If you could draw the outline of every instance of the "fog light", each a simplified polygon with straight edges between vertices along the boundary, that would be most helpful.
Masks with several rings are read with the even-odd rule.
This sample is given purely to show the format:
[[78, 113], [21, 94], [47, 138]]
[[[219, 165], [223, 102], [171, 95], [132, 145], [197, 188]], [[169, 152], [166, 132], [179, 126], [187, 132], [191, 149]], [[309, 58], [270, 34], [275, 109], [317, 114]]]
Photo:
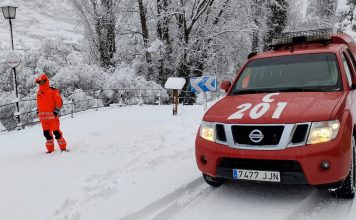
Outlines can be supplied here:
[[207, 162], [207, 160], [205, 156], [203, 156], [205, 155], [201, 156], [201, 162], [204, 164], [208, 163]]
[[325, 169], [329, 169], [330, 167], [330, 166], [329, 162], [325, 161], [321, 163], [321, 168]]

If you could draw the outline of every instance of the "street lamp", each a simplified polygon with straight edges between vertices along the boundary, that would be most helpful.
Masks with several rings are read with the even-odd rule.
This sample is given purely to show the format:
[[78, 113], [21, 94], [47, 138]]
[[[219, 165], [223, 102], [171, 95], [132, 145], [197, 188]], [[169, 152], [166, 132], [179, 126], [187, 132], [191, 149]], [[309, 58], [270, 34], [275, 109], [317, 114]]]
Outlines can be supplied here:
[[[16, 11], [17, 7], [9, 6], [4, 6], [2, 7], [1, 7], [3, 14], [4, 18], [9, 20], [10, 27], [11, 39], [12, 50], [14, 50], [13, 34], [12, 27], [12, 19], [15, 19], [16, 15]], [[14, 75], [15, 93], [17, 99], [18, 99], [17, 79], [16, 74], [16, 69], [17, 68], [13, 67]], [[18, 114], [19, 112], [19, 102], [17, 101], [16, 104]], [[21, 116], [17, 115], [18, 122], [20, 125], [20, 117]]]
[[12, 19], [15, 19], [16, 15], [16, 11], [17, 7], [9, 6], [4, 6], [2, 7], [1, 7], [3, 14], [4, 18], [9, 20], [11, 36], [12, 48], [13, 51], [14, 49], [13, 37], [12, 26]]

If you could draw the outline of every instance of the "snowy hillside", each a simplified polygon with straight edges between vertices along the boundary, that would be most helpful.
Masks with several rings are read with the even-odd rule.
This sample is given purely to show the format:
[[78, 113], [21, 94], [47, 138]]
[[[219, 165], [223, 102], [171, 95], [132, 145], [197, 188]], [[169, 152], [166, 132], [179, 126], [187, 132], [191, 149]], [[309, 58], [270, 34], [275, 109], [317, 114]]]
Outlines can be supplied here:
[[56, 152], [50, 155], [45, 154], [44, 140], [41, 128], [37, 126], [20, 131], [0, 134], [0, 171], [1, 175], [0, 200], [0, 219], [66, 220], [129, 219], [205, 219], [252, 219], [287, 219], [311, 219], [320, 220], [331, 219], [354, 220], [356, 216], [356, 203], [348, 200], [338, 200], [330, 197], [328, 193], [306, 186], [286, 186], [267, 184], [242, 183], [238, 184], [229, 183], [216, 190], [205, 184], [195, 164], [194, 151], [195, 134], [203, 114], [202, 106], [180, 106], [178, 116], [172, 117], [172, 106], [132, 106], [121, 108], [108, 108], [80, 113], [73, 118], [67, 117], [62, 118], [62, 129], [71, 149], [69, 153]]
[[[18, 7], [17, 11], [16, 18], [13, 22], [14, 41], [16, 49], [22, 49], [24, 46], [29, 48], [38, 47], [40, 42], [46, 39], [62, 39], [66, 42], [71, 43], [78, 43], [82, 36], [78, 26], [78, 21], [72, 5], [71, 4], [70, 0], [37, 0], [33, 1], [25, 0], [0, 0], [0, 6], [9, 5]], [[0, 49], [9, 49], [11, 45], [9, 25], [8, 20], [4, 19], [1, 12], [0, 23], [0, 29], [2, 30], [0, 33]]]

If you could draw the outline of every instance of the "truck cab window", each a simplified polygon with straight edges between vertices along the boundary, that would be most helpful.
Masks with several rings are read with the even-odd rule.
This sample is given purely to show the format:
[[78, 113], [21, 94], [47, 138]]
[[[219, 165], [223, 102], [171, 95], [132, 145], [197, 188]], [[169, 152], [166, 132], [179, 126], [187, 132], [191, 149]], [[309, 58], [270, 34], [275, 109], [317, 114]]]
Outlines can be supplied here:
[[352, 84], [352, 77], [351, 72], [350, 68], [351, 69], [347, 60], [344, 53], [342, 55], [342, 60], [345, 71], [347, 78], [347, 80], [348, 82], [350, 88]]

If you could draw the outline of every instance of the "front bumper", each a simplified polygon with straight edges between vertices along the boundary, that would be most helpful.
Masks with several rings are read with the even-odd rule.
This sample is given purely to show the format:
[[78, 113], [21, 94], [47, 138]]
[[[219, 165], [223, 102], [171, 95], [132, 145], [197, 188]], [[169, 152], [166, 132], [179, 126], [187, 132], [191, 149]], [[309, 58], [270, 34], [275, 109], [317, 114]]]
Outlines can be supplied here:
[[221, 164], [217, 167], [216, 172], [216, 176], [222, 178], [227, 179], [234, 180], [233, 175], [233, 169], [237, 168], [242, 169], [253, 170], [274, 171], [279, 170], [281, 177], [281, 183], [286, 184], [308, 184], [308, 183], [298, 163], [294, 161], [286, 161], [266, 160], [244, 159], [227, 158], [223, 158]]
[[[198, 168], [204, 173], [214, 177], [221, 177], [227, 179], [233, 179], [233, 174], [232, 169], [268, 170], [281, 172], [281, 183], [292, 184], [308, 184], [316, 186], [337, 183], [344, 180], [348, 174], [350, 169], [351, 141], [351, 129], [344, 127], [340, 129], [338, 137], [334, 140], [326, 143], [294, 147], [278, 150], [258, 150], [238, 149], [232, 148], [226, 145], [208, 141], [201, 138], [198, 131], [195, 144], [196, 158]], [[330, 162], [330, 168], [325, 170], [321, 168], [320, 164], [325, 161]], [[289, 165], [294, 164], [294, 166]]]

